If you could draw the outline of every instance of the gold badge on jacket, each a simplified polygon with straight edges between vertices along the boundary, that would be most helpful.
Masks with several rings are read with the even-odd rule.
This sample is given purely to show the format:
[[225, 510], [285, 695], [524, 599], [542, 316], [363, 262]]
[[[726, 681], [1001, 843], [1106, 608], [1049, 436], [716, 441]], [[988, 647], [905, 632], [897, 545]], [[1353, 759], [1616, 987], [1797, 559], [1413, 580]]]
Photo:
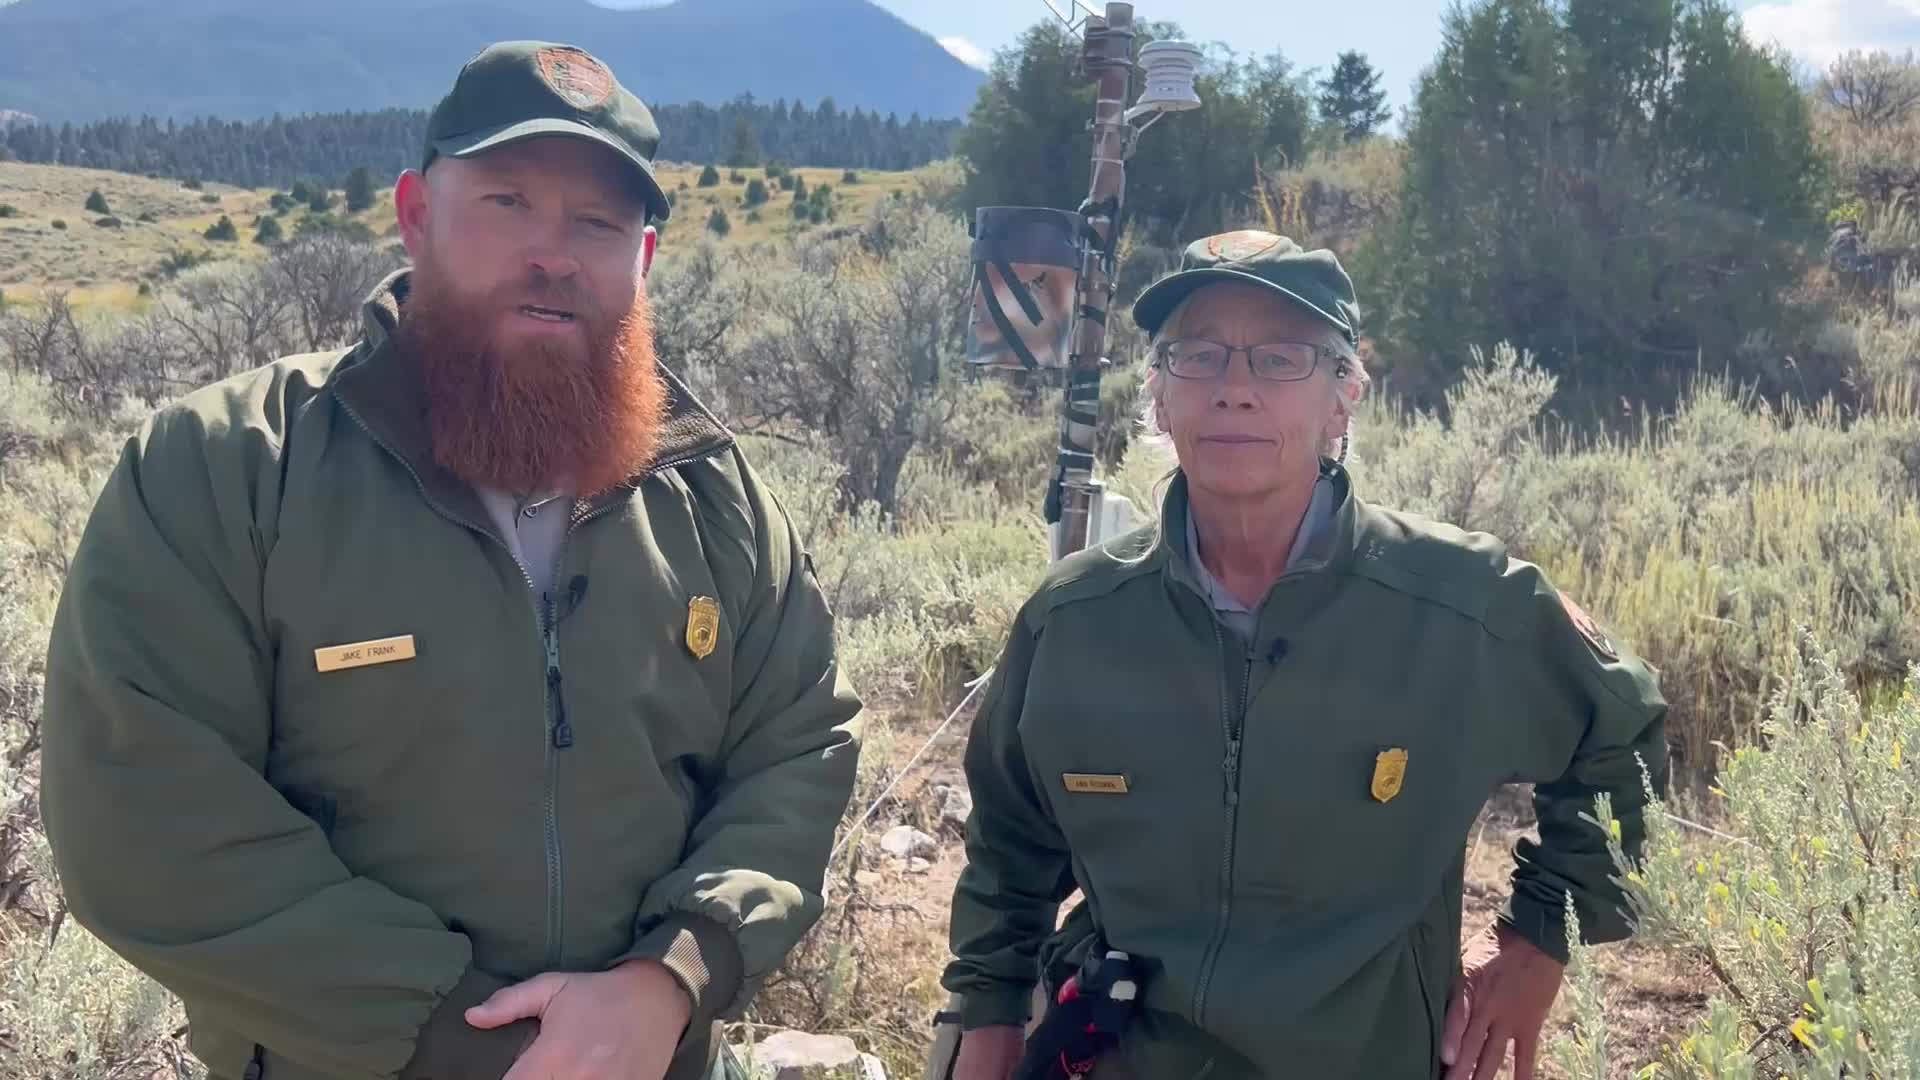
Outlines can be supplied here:
[[704, 659], [716, 648], [720, 612], [716, 600], [705, 596], [696, 596], [689, 603], [685, 641], [688, 648], [696, 658]]
[[1376, 757], [1371, 786], [1371, 794], [1379, 802], [1388, 802], [1401, 791], [1407, 764], [1407, 751], [1401, 747], [1380, 751]]

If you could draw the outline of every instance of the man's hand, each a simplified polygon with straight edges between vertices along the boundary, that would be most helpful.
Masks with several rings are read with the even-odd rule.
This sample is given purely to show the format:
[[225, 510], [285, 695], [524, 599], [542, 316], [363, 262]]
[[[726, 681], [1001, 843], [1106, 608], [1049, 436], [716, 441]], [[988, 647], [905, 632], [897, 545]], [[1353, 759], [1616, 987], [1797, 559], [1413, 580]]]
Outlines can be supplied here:
[[1496, 1080], [1511, 1041], [1515, 1060], [1513, 1080], [1533, 1080], [1540, 1031], [1560, 987], [1565, 966], [1510, 929], [1496, 924], [1471, 941], [1463, 951], [1462, 980], [1451, 995], [1444, 1031], [1442, 1059], [1449, 1067], [1444, 1080]]
[[692, 1002], [673, 975], [655, 960], [633, 960], [602, 973], [547, 973], [501, 990], [465, 1014], [472, 1026], [488, 1029], [523, 1019], [537, 1019], [540, 1031], [502, 1080], [659, 1080], [664, 1076], [690, 1019]]
[[1024, 1029], [1016, 1025], [994, 1025], [963, 1032], [952, 1075], [954, 1080], [1007, 1080], [1019, 1062], [1024, 1050]]

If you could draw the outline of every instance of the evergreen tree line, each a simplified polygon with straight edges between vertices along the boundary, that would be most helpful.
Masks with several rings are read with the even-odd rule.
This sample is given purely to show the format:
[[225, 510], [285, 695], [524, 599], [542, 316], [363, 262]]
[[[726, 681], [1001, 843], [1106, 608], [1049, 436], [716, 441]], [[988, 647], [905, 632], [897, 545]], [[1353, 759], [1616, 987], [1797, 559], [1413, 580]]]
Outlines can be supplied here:
[[[244, 121], [203, 118], [183, 124], [151, 117], [106, 119], [82, 125], [16, 125], [0, 133], [0, 160], [85, 167], [253, 187], [285, 187], [305, 177], [340, 178], [359, 165], [384, 178], [419, 164], [428, 112], [398, 108], [378, 111], [317, 114]], [[959, 122], [841, 110], [828, 98], [811, 108], [801, 102], [761, 104], [747, 97], [719, 107], [697, 104], [655, 106], [653, 111], [663, 134], [660, 153], [663, 160], [694, 162], [719, 161], [739, 167], [774, 162], [793, 166], [908, 169], [948, 156]]]
[[[1317, 227], [1338, 223], [1343, 195], [1385, 195], [1339, 246], [1359, 291], [1378, 371], [1413, 401], [1434, 402], [1478, 350], [1508, 341], [1560, 377], [1563, 397], [1598, 412], [1621, 400], [1673, 399], [1700, 367], [1729, 371], [1770, 393], [1803, 392], [1834, 380], [1811, 369], [1806, 349], [1772, 345], [1812, 339], [1824, 315], [1791, 291], [1817, 259], [1826, 211], [1839, 197], [1815, 137], [1811, 96], [1798, 85], [1790, 56], [1748, 39], [1729, 0], [1465, 0], [1443, 16], [1440, 48], [1417, 82], [1399, 134], [1379, 135], [1388, 116], [1377, 73], [1359, 52], [1344, 53], [1326, 73], [1299, 72], [1278, 52], [1256, 57], [1208, 47], [1196, 84], [1203, 108], [1167, 119], [1143, 135], [1127, 173], [1127, 216], [1134, 245], [1120, 272], [1120, 303], [1176, 261], [1184, 243], [1223, 229], [1256, 227], [1291, 233], [1312, 247], [1325, 241]], [[1006, 204], [1074, 208], [1086, 194], [1092, 90], [1076, 70], [1079, 42], [1044, 21], [997, 61], [956, 144], [967, 206]], [[1142, 38], [1182, 36], [1173, 24], [1146, 24]], [[1856, 92], [1845, 99], [1859, 111], [1888, 96]], [[1266, 198], [1277, 191], [1298, 197], [1295, 205]]]
[[[1155, 244], [1174, 244], [1219, 228], [1243, 213], [1260, 172], [1301, 162], [1314, 148], [1369, 139], [1390, 119], [1378, 71], [1357, 51], [1344, 52], [1330, 72], [1301, 71], [1283, 53], [1247, 54], [1217, 42], [1205, 46], [1195, 86], [1203, 107], [1162, 122], [1141, 138], [1127, 171], [1127, 218]], [[966, 176], [962, 200], [968, 207], [1001, 204], [1075, 208], [1087, 193], [1091, 167], [1088, 127], [1096, 91], [1081, 67], [1082, 41], [1055, 22], [1043, 21], [1028, 29], [1014, 48], [999, 56], [954, 146]], [[1185, 38], [1177, 23], [1145, 22], [1136, 25], [1137, 43]], [[1161, 268], [1151, 258], [1135, 263], [1140, 275]], [[1134, 79], [1134, 96], [1144, 89], [1144, 79]]]

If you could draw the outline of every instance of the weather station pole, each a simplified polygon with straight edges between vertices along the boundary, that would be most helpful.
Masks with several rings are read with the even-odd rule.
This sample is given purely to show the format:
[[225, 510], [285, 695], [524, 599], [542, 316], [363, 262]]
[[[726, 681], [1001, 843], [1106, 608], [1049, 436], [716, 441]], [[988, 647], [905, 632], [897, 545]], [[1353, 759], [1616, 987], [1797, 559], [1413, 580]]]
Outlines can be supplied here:
[[[1135, 52], [1134, 7], [1117, 1], [1096, 12], [1082, 0], [1068, 0], [1086, 15], [1077, 23], [1048, 0], [1041, 0], [1071, 31], [1083, 33], [1081, 72], [1096, 85], [1089, 194], [1075, 213], [1044, 207], [980, 206], [970, 227], [974, 268], [967, 338], [968, 364], [1030, 380], [1057, 371], [1066, 377], [1057, 466], [1045, 499], [1054, 561], [1114, 537], [1125, 525], [1126, 501], [1106, 493], [1095, 473], [1100, 379], [1106, 364], [1107, 325], [1114, 297], [1120, 234], [1124, 225], [1125, 168], [1140, 135], [1162, 115], [1201, 107], [1193, 85], [1202, 53], [1186, 42], [1153, 41]], [[946, 1007], [934, 1016], [935, 1038], [922, 1080], [951, 1080], [960, 1040], [961, 995], [950, 994]], [[1029, 1031], [1043, 1019], [1049, 1008], [1043, 981], [1036, 989]], [[1130, 107], [1135, 71], [1145, 72], [1143, 91]], [[1016, 1080], [1033, 1080], [1032, 1063], [1024, 1060]]]
[[1104, 487], [1093, 475], [1101, 374], [1105, 363], [1106, 322], [1113, 297], [1117, 242], [1125, 191], [1125, 162], [1132, 133], [1124, 118], [1132, 77], [1133, 8], [1129, 3], [1108, 3], [1105, 16], [1087, 16], [1083, 57], [1084, 70], [1096, 83], [1090, 192], [1081, 209], [1088, 243], [1078, 279], [1066, 398], [1063, 405], [1057, 475], [1058, 527], [1054, 558], [1060, 558], [1087, 547], [1094, 505]]
[[[1193, 88], [1201, 53], [1186, 42], [1156, 41], [1137, 50], [1133, 4], [1112, 1], [1102, 13], [1074, 0], [1085, 16], [1077, 23], [1048, 0], [1042, 2], [1082, 39], [1081, 73], [1096, 86], [1091, 132], [1091, 173], [1088, 194], [1076, 212], [1032, 207], [980, 207], [974, 224], [974, 310], [968, 334], [968, 360], [975, 365], [1023, 372], [1027, 377], [1054, 370], [1065, 379], [1056, 466], [1045, 497], [1045, 517], [1050, 526], [1050, 559], [1057, 560], [1123, 532], [1130, 503], [1108, 496], [1095, 474], [1101, 379], [1115, 287], [1120, 235], [1125, 223], [1126, 166], [1141, 133], [1165, 113], [1196, 109], [1201, 103]], [[1146, 84], [1132, 105], [1135, 72], [1144, 70]]]

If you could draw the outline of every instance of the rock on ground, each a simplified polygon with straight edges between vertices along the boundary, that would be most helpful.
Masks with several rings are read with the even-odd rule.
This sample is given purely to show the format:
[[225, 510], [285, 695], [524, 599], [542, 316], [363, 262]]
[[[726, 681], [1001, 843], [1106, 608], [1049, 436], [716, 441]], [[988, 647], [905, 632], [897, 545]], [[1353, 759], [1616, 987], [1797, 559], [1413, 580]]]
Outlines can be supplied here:
[[907, 825], [900, 825], [888, 830], [882, 837], [880, 843], [883, 851], [897, 859], [906, 860], [913, 858], [934, 858], [938, 852], [937, 841], [931, 836]]
[[852, 1039], [842, 1036], [817, 1035], [784, 1029], [750, 1045], [734, 1046], [733, 1052], [754, 1080], [886, 1080], [885, 1069], [876, 1057], [860, 1052]]

